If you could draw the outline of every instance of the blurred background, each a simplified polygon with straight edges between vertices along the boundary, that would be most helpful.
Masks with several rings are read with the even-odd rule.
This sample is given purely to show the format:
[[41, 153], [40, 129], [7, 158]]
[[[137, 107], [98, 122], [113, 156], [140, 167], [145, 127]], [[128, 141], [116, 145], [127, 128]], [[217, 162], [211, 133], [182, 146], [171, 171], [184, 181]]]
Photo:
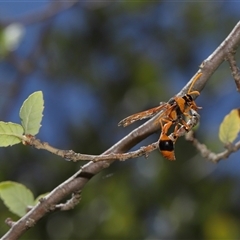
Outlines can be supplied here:
[[[0, 5], [0, 120], [20, 123], [19, 110], [24, 100], [32, 93], [39, 90], [43, 91], [45, 104], [44, 115], [40, 132], [37, 137], [60, 149], [72, 149], [77, 152], [99, 155], [118, 141], [141, 123], [136, 123], [126, 128], [118, 128], [117, 123], [128, 115], [153, 107], [175, 95], [188, 81], [194, 75], [202, 61], [210, 55], [227, 36], [239, 20], [240, 4], [235, 2], [210, 2], [124, 1], [117, 2], [101, 1], [88, 2], [84, 1], [71, 2], [57, 1], [30, 2], [2, 1]], [[181, 138], [176, 145], [176, 162], [165, 161], [157, 150], [146, 159], [142, 157], [124, 162], [116, 162], [92, 179], [83, 190], [81, 202], [73, 211], [59, 212], [46, 216], [24, 235], [21, 239], [198, 239], [240, 239], [240, 189], [240, 152], [232, 154], [229, 159], [223, 160], [218, 164], [209, 163], [199, 155], [190, 143]], [[83, 163], [71, 163], [44, 151], [20, 145], [0, 149], [0, 181], [16, 181], [24, 184], [34, 192], [35, 196], [50, 191], [77, 171]], [[218, 138], [219, 125], [225, 116], [234, 108], [238, 108], [240, 99], [226, 61], [216, 71], [196, 101], [198, 105], [204, 107], [201, 111], [201, 124], [196, 134], [199, 139], [216, 153], [225, 150]], [[7, 217], [17, 219], [0, 201], [0, 235], [4, 234], [8, 229], [4, 222]], [[160, 135], [154, 134], [136, 147], [151, 143], [157, 140]], [[236, 58], [240, 60], [238, 51]]]

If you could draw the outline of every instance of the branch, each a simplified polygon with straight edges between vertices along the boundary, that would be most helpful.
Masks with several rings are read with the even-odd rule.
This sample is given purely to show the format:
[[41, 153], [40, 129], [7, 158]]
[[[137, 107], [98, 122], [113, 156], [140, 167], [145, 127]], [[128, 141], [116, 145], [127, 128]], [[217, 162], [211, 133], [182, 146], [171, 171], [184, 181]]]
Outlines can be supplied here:
[[[158, 148], [158, 142], [142, 147], [138, 150], [127, 153], [111, 153], [104, 155], [92, 155], [77, 153], [72, 150], [64, 150], [53, 147], [46, 142], [42, 142], [38, 139], [31, 135], [25, 135], [27, 136], [23, 136], [23, 143], [26, 145], [30, 145], [38, 149], [42, 149], [61, 157], [68, 161], [74, 161], [72, 162], [83, 161], [91, 161], [95, 162], [102, 161], [107, 161], [118, 160], [123, 161], [145, 155], [145, 157], [147, 157], [149, 153]], [[184, 134], [180, 132], [181, 136]]]
[[[52, 206], [55, 206], [65, 198], [75, 192], [78, 192], [82, 190], [87, 182], [95, 175], [111, 164], [115, 160], [108, 160], [110, 161], [90, 162], [86, 164], [72, 176], [49, 193], [44, 199], [44, 201], [39, 203], [24, 216], [15, 223], [3, 237], [2, 239], [16, 239], [23, 235], [23, 233], [27, 231], [29, 220], [35, 223], [49, 212]], [[226, 58], [229, 52], [235, 50], [240, 42], [240, 21], [237, 24], [229, 35], [211, 55], [202, 63], [200, 67], [203, 74], [201, 78], [196, 83], [194, 89], [200, 92], [204, 87], [210, 77]], [[114, 153], [124, 153], [141, 141], [153, 133], [160, 129], [154, 122], [158, 115], [157, 115], [133, 131], [102, 154], [103, 155]], [[188, 91], [191, 81], [177, 94], [182, 95]]]
[[235, 58], [235, 53], [237, 52], [233, 51], [230, 51], [227, 56], [227, 58], [226, 58], [229, 63], [233, 78], [234, 78], [236, 86], [237, 86], [237, 91], [240, 92], [240, 72], [238, 67], [237, 66]]
[[[42, 149], [61, 157], [66, 160], [75, 162], [80, 161], [91, 161], [96, 162], [100, 161], [117, 160], [124, 161], [128, 159], [136, 158], [142, 156], [148, 157], [149, 153], [158, 148], [159, 142], [158, 141], [147, 146], [144, 146], [139, 149], [138, 150], [126, 153], [112, 153], [101, 155], [90, 155], [86, 154], [76, 153], [72, 150], [63, 150], [53, 147], [46, 142], [43, 142], [31, 135], [23, 135], [22, 140], [23, 144], [32, 146], [38, 149]], [[187, 128], [183, 124], [178, 128], [176, 132], [172, 133], [168, 136], [173, 142], [175, 144], [176, 140], [180, 137], [184, 135], [199, 123], [200, 116], [195, 110], [191, 110], [192, 117], [186, 122]]]
[[202, 157], [214, 163], [218, 163], [219, 161], [223, 159], [227, 159], [231, 154], [239, 150], [240, 148], [240, 141], [239, 141], [235, 144], [230, 144], [225, 146], [226, 148], [226, 150], [220, 153], [215, 153], [208, 149], [206, 145], [199, 142], [194, 136], [194, 135], [193, 131], [190, 131], [186, 136], [186, 140], [191, 141], [195, 147], [200, 153]]
[[81, 198], [81, 190], [80, 192], [74, 193], [72, 195], [71, 199], [70, 199], [65, 203], [59, 204], [55, 206], [57, 210], [58, 209], [62, 211], [66, 211], [72, 209], [80, 202]]

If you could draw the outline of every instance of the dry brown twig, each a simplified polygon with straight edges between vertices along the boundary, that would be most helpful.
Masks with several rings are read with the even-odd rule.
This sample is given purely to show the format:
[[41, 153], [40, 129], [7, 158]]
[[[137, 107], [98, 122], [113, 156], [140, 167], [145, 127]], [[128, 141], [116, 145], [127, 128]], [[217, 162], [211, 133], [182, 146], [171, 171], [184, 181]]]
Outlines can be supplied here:
[[229, 63], [233, 78], [234, 78], [236, 86], [237, 86], [237, 91], [240, 92], [240, 73], [239, 68], [238, 68], [236, 63], [235, 56], [236, 51], [229, 51], [228, 55], [227, 55], [226, 59]]
[[81, 200], [81, 191], [80, 192], [74, 193], [73, 193], [71, 198], [65, 203], [63, 203], [55, 205], [55, 208], [56, 210], [67, 211], [74, 208]]
[[[93, 155], [77, 153], [72, 150], [64, 150], [53, 147], [46, 142], [43, 142], [31, 135], [27, 135], [29, 136], [23, 136], [23, 142], [25, 145], [29, 145], [34, 147], [37, 149], [42, 149], [61, 157], [68, 161], [76, 162], [79, 161], [90, 161], [97, 162], [102, 161], [117, 160], [124, 161], [128, 159], [139, 157], [145, 155], [143, 156], [147, 157], [149, 153], [158, 148], [158, 142], [153, 143], [147, 146], [144, 146], [139, 149], [138, 150], [126, 153], [111, 153], [104, 155]], [[181, 136], [184, 134], [182, 130]]]
[[185, 135], [187, 140], [191, 142], [192, 142], [195, 147], [201, 155], [201, 156], [209, 161], [214, 162], [212, 163], [217, 163], [221, 160], [226, 159], [233, 153], [239, 150], [240, 148], [240, 141], [236, 142], [238, 143], [232, 144], [232, 143], [225, 146], [226, 150], [222, 151], [224, 152], [216, 153], [212, 152], [205, 144], [200, 143], [200, 141], [196, 138], [194, 137], [194, 133], [195, 132], [191, 131]]
[[[77, 153], [72, 150], [63, 150], [53, 147], [46, 142], [41, 141], [34, 136], [30, 135], [26, 135], [22, 137], [22, 141], [25, 145], [29, 145], [34, 147], [37, 149], [42, 149], [61, 157], [69, 161], [77, 162], [78, 161], [91, 161], [95, 162], [102, 161], [117, 160], [124, 161], [129, 159], [136, 158], [142, 156], [148, 157], [149, 153], [153, 151], [158, 148], [159, 142], [155, 142], [147, 146], [144, 146], [137, 150], [126, 153], [113, 153], [102, 155], [92, 155]], [[186, 129], [183, 124], [176, 132], [169, 135], [169, 138], [175, 143], [176, 140], [175, 135], [179, 137], [183, 136], [195, 126], [199, 123], [200, 115], [196, 111], [192, 110], [192, 117], [187, 121], [188, 129]]]
[[[74, 193], [81, 191], [85, 185], [92, 177], [111, 164], [115, 160], [104, 161], [90, 162], [81, 167], [75, 174], [51, 191], [47, 196], [20, 219], [12, 224], [9, 230], [1, 239], [17, 239], [24, 234], [24, 232], [35, 224], [50, 211], [55, 210], [56, 208], [63, 199]], [[238, 22], [230, 34], [219, 46], [201, 65], [201, 71], [203, 74], [200, 80], [195, 83], [194, 90], [201, 91], [211, 76], [225, 59], [226, 59], [230, 51], [236, 51], [237, 48], [240, 42], [240, 22]], [[159, 126], [155, 124], [155, 119], [159, 116], [157, 115], [133, 131], [102, 154], [102, 155], [113, 154], [121, 154], [127, 151], [151, 134], [159, 130]], [[196, 76], [193, 76], [189, 83], [176, 95], [181, 96], [187, 92], [192, 80]]]

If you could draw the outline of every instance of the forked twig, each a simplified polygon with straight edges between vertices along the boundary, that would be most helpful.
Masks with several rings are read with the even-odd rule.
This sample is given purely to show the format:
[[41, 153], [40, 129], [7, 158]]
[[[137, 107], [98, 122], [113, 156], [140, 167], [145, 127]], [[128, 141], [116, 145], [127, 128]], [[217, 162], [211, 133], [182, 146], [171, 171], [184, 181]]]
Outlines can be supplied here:
[[81, 191], [78, 192], [74, 193], [73, 193], [71, 198], [65, 203], [58, 204], [55, 206], [56, 210], [58, 209], [62, 211], [66, 211], [74, 208], [81, 200]]
[[214, 163], [218, 163], [221, 160], [226, 159], [233, 153], [239, 150], [240, 148], [240, 141], [234, 144], [229, 144], [225, 146], [226, 148], [226, 150], [220, 153], [215, 153], [210, 150], [206, 145], [199, 142], [194, 136], [194, 132], [192, 131], [191, 131], [187, 134], [186, 135], [186, 140], [187, 140], [193, 143], [194, 147], [198, 150], [202, 157]]

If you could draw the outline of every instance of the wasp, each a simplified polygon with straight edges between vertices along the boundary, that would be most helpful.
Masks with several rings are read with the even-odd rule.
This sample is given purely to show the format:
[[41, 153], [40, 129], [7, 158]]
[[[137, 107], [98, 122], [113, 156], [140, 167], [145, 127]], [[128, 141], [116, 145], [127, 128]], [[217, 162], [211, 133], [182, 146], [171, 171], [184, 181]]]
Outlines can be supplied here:
[[[186, 94], [182, 96], [176, 96], [172, 98], [166, 103], [161, 103], [161, 105], [147, 110], [145, 111], [134, 114], [122, 120], [117, 125], [125, 127], [139, 120], [150, 118], [161, 112], [159, 116], [156, 119], [156, 123], [160, 124], [162, 131], [159, 140], [159, 149], [163, 156], [164, 157], [169, 160], [175, 160], [174, 147], [176, 140], [171, 139], [168, 135], [168, 131], [172, 125], [175, 125], [174, 132], [176, 134], [180, 126], [184, 126], [185, 129], [188, 129], [189, 127], [185, 120], [185, 116], [192, 118], [191, 110], [198, 111], [202, 107], [198, 107], [193, 99], [193, 94], [198, 96], [201, 94], [197, 91], [191, 91], [193, 86], [197, 80], [201, 77], [202, 73], [198, 72], [194, 78]], [[177, 134], [174, 135], [177, 136]]]
[[178, 125], [177, 123], [174, 130], [170, 135], [167, 135], [166, 126], [166, 125], [163, 126], [161, 134], [159, 140], [159, 149], [163, 156], [167, 159], [173, 161], [171, 160], [176, 160], [174, 150], [175, 143], [179, 137], [184, 135], [185, 133], [189, 132], [192, 128], [196, 126], [199, 121], [200, 117], [200, 116], [195, 110], [191, 109], [190, 110], [190, 115], [189, 119], [185, 124], [181, 124], [179, 121]]

